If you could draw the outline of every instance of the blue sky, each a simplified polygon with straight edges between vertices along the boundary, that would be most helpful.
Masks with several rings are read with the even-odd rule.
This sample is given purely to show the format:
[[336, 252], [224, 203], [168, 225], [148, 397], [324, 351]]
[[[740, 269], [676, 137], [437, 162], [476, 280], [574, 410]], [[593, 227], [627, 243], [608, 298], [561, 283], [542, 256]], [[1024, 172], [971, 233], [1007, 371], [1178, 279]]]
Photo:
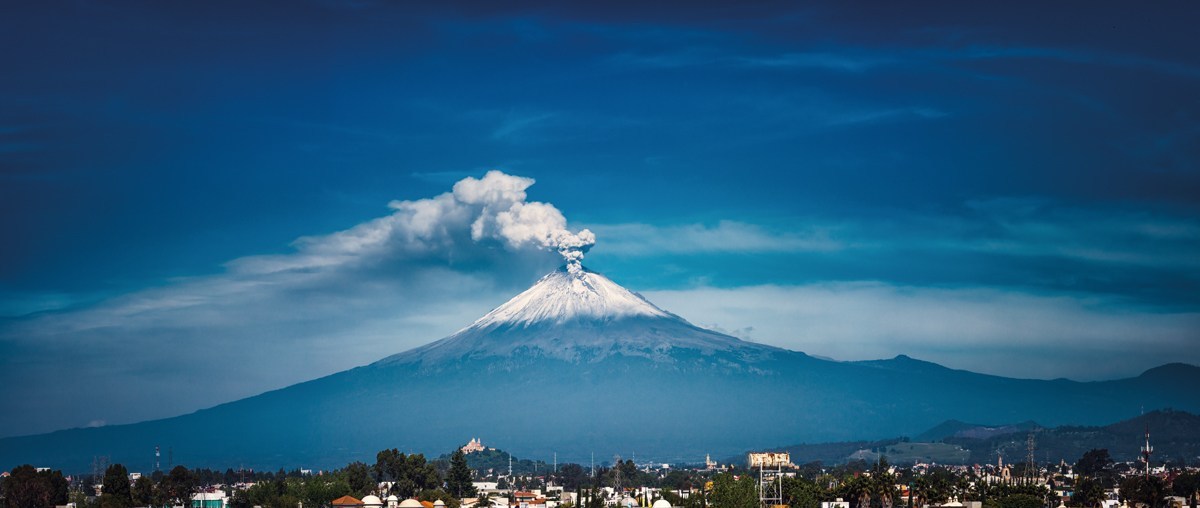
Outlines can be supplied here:
[[[694, 322], [754, 340], [848, 361], [906, 354], [954, 367], [1010, 376], [1091, 380], [1130, 376], [1168, 361], [1200, 362], [1200, 49], [1191, 37], [1200, 6], [1181, 2], [1138, 7], [1093, 2], [1050, 6], [901, 4], [843, 5], [606, 4], [605, 8], [532, 3], [502, 8], [485, 3], [432, 7], [383, 1], [183, 3], [73, 1], [8, 7], [0, 23], [0, 239], [0, 384], [31, 387], [5, 396], [0, 436], [173, 415], [352, 367], [436, 339], [465, 325], [555, 267], [556, 255], [489, 239], [473, 241], [450, 220], [445, 242], [432, 246], [390, 237], [378, 251], [321, 250], [392, 215], [391, 202], [423, 203], [491, 170], [533, 179], [527, 199], [552, 204], [574, 231], [588, 227], [598, 238], [585, 264]], [[260, 269], [282, 260], [289, 270]]]

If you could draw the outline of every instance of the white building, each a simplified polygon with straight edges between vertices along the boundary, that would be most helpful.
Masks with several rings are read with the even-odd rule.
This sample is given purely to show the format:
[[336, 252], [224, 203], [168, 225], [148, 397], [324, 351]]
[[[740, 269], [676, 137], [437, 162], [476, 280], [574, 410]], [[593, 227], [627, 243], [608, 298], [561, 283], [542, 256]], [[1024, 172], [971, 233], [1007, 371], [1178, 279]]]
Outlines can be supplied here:
[[213, 493], [197, 493], [192, 496], [191, 508], [228, 508], [230, 500], [223, 492], [215, 492]]

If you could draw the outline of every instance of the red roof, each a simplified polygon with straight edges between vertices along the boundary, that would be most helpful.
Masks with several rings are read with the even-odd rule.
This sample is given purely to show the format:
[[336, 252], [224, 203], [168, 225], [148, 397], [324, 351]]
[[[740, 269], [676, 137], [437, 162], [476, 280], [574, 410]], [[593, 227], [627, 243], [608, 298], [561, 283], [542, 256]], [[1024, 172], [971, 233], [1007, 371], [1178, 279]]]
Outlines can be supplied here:
[[330, 504], [335, 507], [360, 506], [358, 507], [364, 506], [363, 501], [348, 495], [339, 498], [334, 500]]

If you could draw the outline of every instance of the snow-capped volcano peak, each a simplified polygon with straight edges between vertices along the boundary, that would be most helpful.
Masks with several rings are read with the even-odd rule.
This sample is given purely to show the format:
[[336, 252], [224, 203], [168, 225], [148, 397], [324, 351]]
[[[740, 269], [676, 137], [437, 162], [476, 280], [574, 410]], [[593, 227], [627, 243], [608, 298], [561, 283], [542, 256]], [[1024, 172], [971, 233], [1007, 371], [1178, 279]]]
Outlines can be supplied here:
[[673, 318], [677, 317], [657, 307], [641, 296], [622, 287], [604, 276], [577, 265], [573, 267], [564, 267], [548, 274], [531, 287], [490, 312], [472, 324], [469, 328], [488, 328], [494, 326], [528, 326], [541, 323], [561, 323], [577, 319], [592, 320], [606, 320], [633, 317], [652, 317]]
[[680, 317], [655, 306], [640, 295], [578, 265], [567, 265], [541, 278], [531, 287], [493, 310], [470, 325], [443, 339], [381, 360], [381, 364], [390, 365], [420, 362], [427, 368], [436, 368], [463, 359], [549, 357], [574, 362], [594, 362], [615, 356], [648, 358], [658, 362], [674, 362], [676, 353], [682, 358], [707, 357], [720, 353], [741, 362], [764, 358], [781, 351], [773, 347], [744, 341], [716, 332], [697, 327]]

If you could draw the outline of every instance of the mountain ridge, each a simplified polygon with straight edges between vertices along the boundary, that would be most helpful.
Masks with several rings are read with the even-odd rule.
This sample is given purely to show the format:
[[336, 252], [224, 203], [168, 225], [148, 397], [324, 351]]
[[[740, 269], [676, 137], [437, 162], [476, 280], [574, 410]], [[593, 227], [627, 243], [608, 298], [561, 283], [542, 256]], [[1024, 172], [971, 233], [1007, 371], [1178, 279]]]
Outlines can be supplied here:
[[1175, 407], [1200, 412], [1200, 395], [1189, 389], [1200, 368], [1186, 365], [1151, 370], [1151, 375], [1101, 382], [1022, 380], [956, 370], [904, 356], [867, 362], [831, 362], [802, 353], [746, 341], [695, 326], [598, 274], [580, 268], [556, 271], [477, 321], [444, 339], [355, 368], [176, 417], [130, 424], [0, 439], [0, 469], [27, 462], [72, 471], [85, 471], [94, 456], [107, 456], [136, 470], [150, 467], [154, 447], [171, 448], [179, 463], [218, 468], [238, 464], [261, 469], [338, 467], [354, 460], [368, 460], [383, 448], [428, 452], [450, 449], [478, 435], [524, 457], [582, 460], [593, 452], [601, 456], [631, 452], [664, 462], [695, 462], [706, 453], [721, 456], [782, 442], [876, 439], [920, 432], [950, 418], [968, 421], [1038, 421], [1048, 425], [1094, 425], [1147, 408]]

